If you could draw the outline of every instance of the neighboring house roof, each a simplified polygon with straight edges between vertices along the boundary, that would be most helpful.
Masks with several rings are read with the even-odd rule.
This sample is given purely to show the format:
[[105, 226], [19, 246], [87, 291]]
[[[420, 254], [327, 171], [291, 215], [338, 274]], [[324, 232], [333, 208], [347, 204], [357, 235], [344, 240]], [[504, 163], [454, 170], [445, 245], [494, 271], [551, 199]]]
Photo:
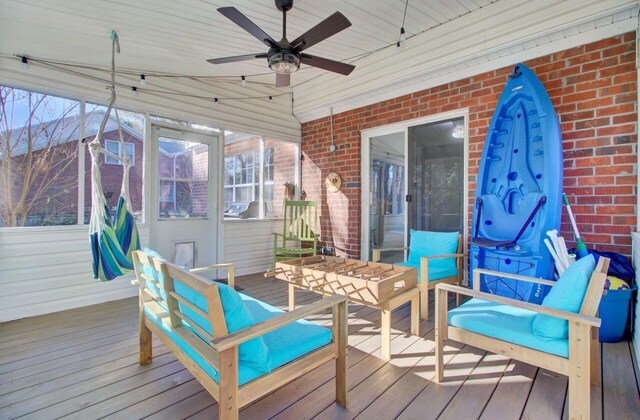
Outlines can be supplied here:
[[[80, 119], [79, 115], [76, 115], [43, 122], [39, 122], [31, 125], [32, 135], [32, 150], [37, 151], [51, 146], [65, 143], [71, 141], [77, 141], [79, 137], [79, 131]], [[8, 137], [11, 144], [11, 155], [18, 156], [27, 152], [28, 148], [28, 144], [27, 140], [28, 132], [27, 127], [21, 127], [2, 134], [2, 137]], [[105, 113], [103, 110], [99, 110], [86, 115], [85, 134], [85, 138], [89, 140], [96, 136]], [[125, 124], [121, 124], [122, 131], [142, 140], [142, 133]], [[110, 132], [118, 129], [117, 119], [113, 116], [109, 117], [104, 132]]]
[[[32, 133], [35, 137], [32, 144], [32, 151], [44, 149], [53, 145], [57, 145], [72, 141], [78, 141], [79, 135], [80, 116], [76, 115], [31, 125]], [[18, 156], [27, 152], [28, 144], [26, 140], [28, 133], [26, 128], [22, 127], [2, 133], [2, 137], [8, 136], [11, 142], [12, 156]], [[98, 110], [87, 114], [85, 126], [85, 137], [89, 142], [96, 136], [105, 114], [105, 110]], [[160, 141], [160, 151], [170, 157], [184, 152], [189, 148], [185, 142]], [[121, 130], [140, 140], [143, 140], [143, 133], [122, 122], [120, 126]], [[118, 129], [118, 123], [114, 115], [110, 115], [103, 132], [108, 133]], [[0, 149], [0, 157], [2, 153]]]

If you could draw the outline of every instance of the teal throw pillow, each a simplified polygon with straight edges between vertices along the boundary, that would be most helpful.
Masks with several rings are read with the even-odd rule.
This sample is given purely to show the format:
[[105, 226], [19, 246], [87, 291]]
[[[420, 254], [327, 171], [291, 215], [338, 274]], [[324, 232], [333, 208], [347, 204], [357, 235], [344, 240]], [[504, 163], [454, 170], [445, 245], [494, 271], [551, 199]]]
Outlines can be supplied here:
[[[415, 264], [420, 264], [421, 257], [428, 256], [432, 256], [450, 254], [456, 253], [458, 246], [459, 232], [442, 232], [420, 231], [411, 229], [410, 234], [410, 244], [408, 262]], [[441, 268], [456, 268], [456, 263], [454, 258], [433, 260], [429, 262], [430, 266]]]
[[[567, 269], [560, 277], [544, 299], [541, 305], [551, 308], [577, 313], [580, 311], [591, 276], [595, 268], [595, 259], [591, 254], [570, 265]], [[543, 340], [564, 339], [568, 338], [568, 321], [566, 320], [543, 314], [538, 314], [534, 320], [532, 327], [534, 335]]]
[[[250, 326], [256, 323], [240, 294], [225, 284], [217, 284], [219, 292], [228, 333], [232, 333]], [[239, 363], [262, 372], [270, 372], [272, 368], [269, 352], [262, 335], [240, 344], [238, 352]], [[176, 293], [206, 313], [208, 313], [206, 298], [202, 295], [174, 278], [174, 286]], [[202, 329], [208, 333], [214, 336], [211, 323], [186, 305], [179, 303], [180, 310]], [[197, 330], [193, 329], [194, 333], [200, 335]]]

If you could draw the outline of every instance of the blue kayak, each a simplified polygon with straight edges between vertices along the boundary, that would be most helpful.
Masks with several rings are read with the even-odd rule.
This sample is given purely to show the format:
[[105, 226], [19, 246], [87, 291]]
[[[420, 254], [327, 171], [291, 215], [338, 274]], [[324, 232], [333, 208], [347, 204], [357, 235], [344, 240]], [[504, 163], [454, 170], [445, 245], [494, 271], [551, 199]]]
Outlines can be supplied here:
[[[533, 277], [553, 279], [553, 260], [543, 241], [548, 230], [561, 228], [563, 160], [560, 125], [550, 99], [544, 87], [532, 71], [522, 64], [517, 64], [503, 91], [490, 124], [484, 146], [477, 181], [472, 229], [470, 269], [481, 268]], [[487, 275], [481, 277], [481, 290], [503, 296], [536, 303], [540, 303], [548, 291], [548, 286]]]

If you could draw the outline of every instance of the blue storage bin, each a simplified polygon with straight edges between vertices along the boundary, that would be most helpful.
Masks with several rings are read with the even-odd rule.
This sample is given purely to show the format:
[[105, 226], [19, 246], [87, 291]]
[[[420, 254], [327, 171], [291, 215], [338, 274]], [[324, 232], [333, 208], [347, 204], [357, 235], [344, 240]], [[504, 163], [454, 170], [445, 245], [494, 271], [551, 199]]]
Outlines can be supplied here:
[[600, 342], [614, 343], [622, 340], [626, 328], [633, 295], [638, 288], [635, 284], [631, 289], [613, 290], [606, 290], [607, 294], [603, 295], [600, 303], [598, 315], [602, 321], [599, 333], [599, 338]]

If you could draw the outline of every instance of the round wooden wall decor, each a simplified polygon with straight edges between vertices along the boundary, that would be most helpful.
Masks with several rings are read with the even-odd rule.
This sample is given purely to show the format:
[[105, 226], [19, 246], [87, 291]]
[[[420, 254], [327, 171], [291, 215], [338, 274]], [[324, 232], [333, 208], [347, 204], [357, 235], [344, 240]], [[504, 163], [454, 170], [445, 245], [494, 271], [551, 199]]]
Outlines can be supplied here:
[[325, 181], [325, 185], [327, 189], [328, 192], [336, 192], [340, 190], [342, 184], [341, 177], [336, 173], [331, 173], [329, 174], [328, 174]]

